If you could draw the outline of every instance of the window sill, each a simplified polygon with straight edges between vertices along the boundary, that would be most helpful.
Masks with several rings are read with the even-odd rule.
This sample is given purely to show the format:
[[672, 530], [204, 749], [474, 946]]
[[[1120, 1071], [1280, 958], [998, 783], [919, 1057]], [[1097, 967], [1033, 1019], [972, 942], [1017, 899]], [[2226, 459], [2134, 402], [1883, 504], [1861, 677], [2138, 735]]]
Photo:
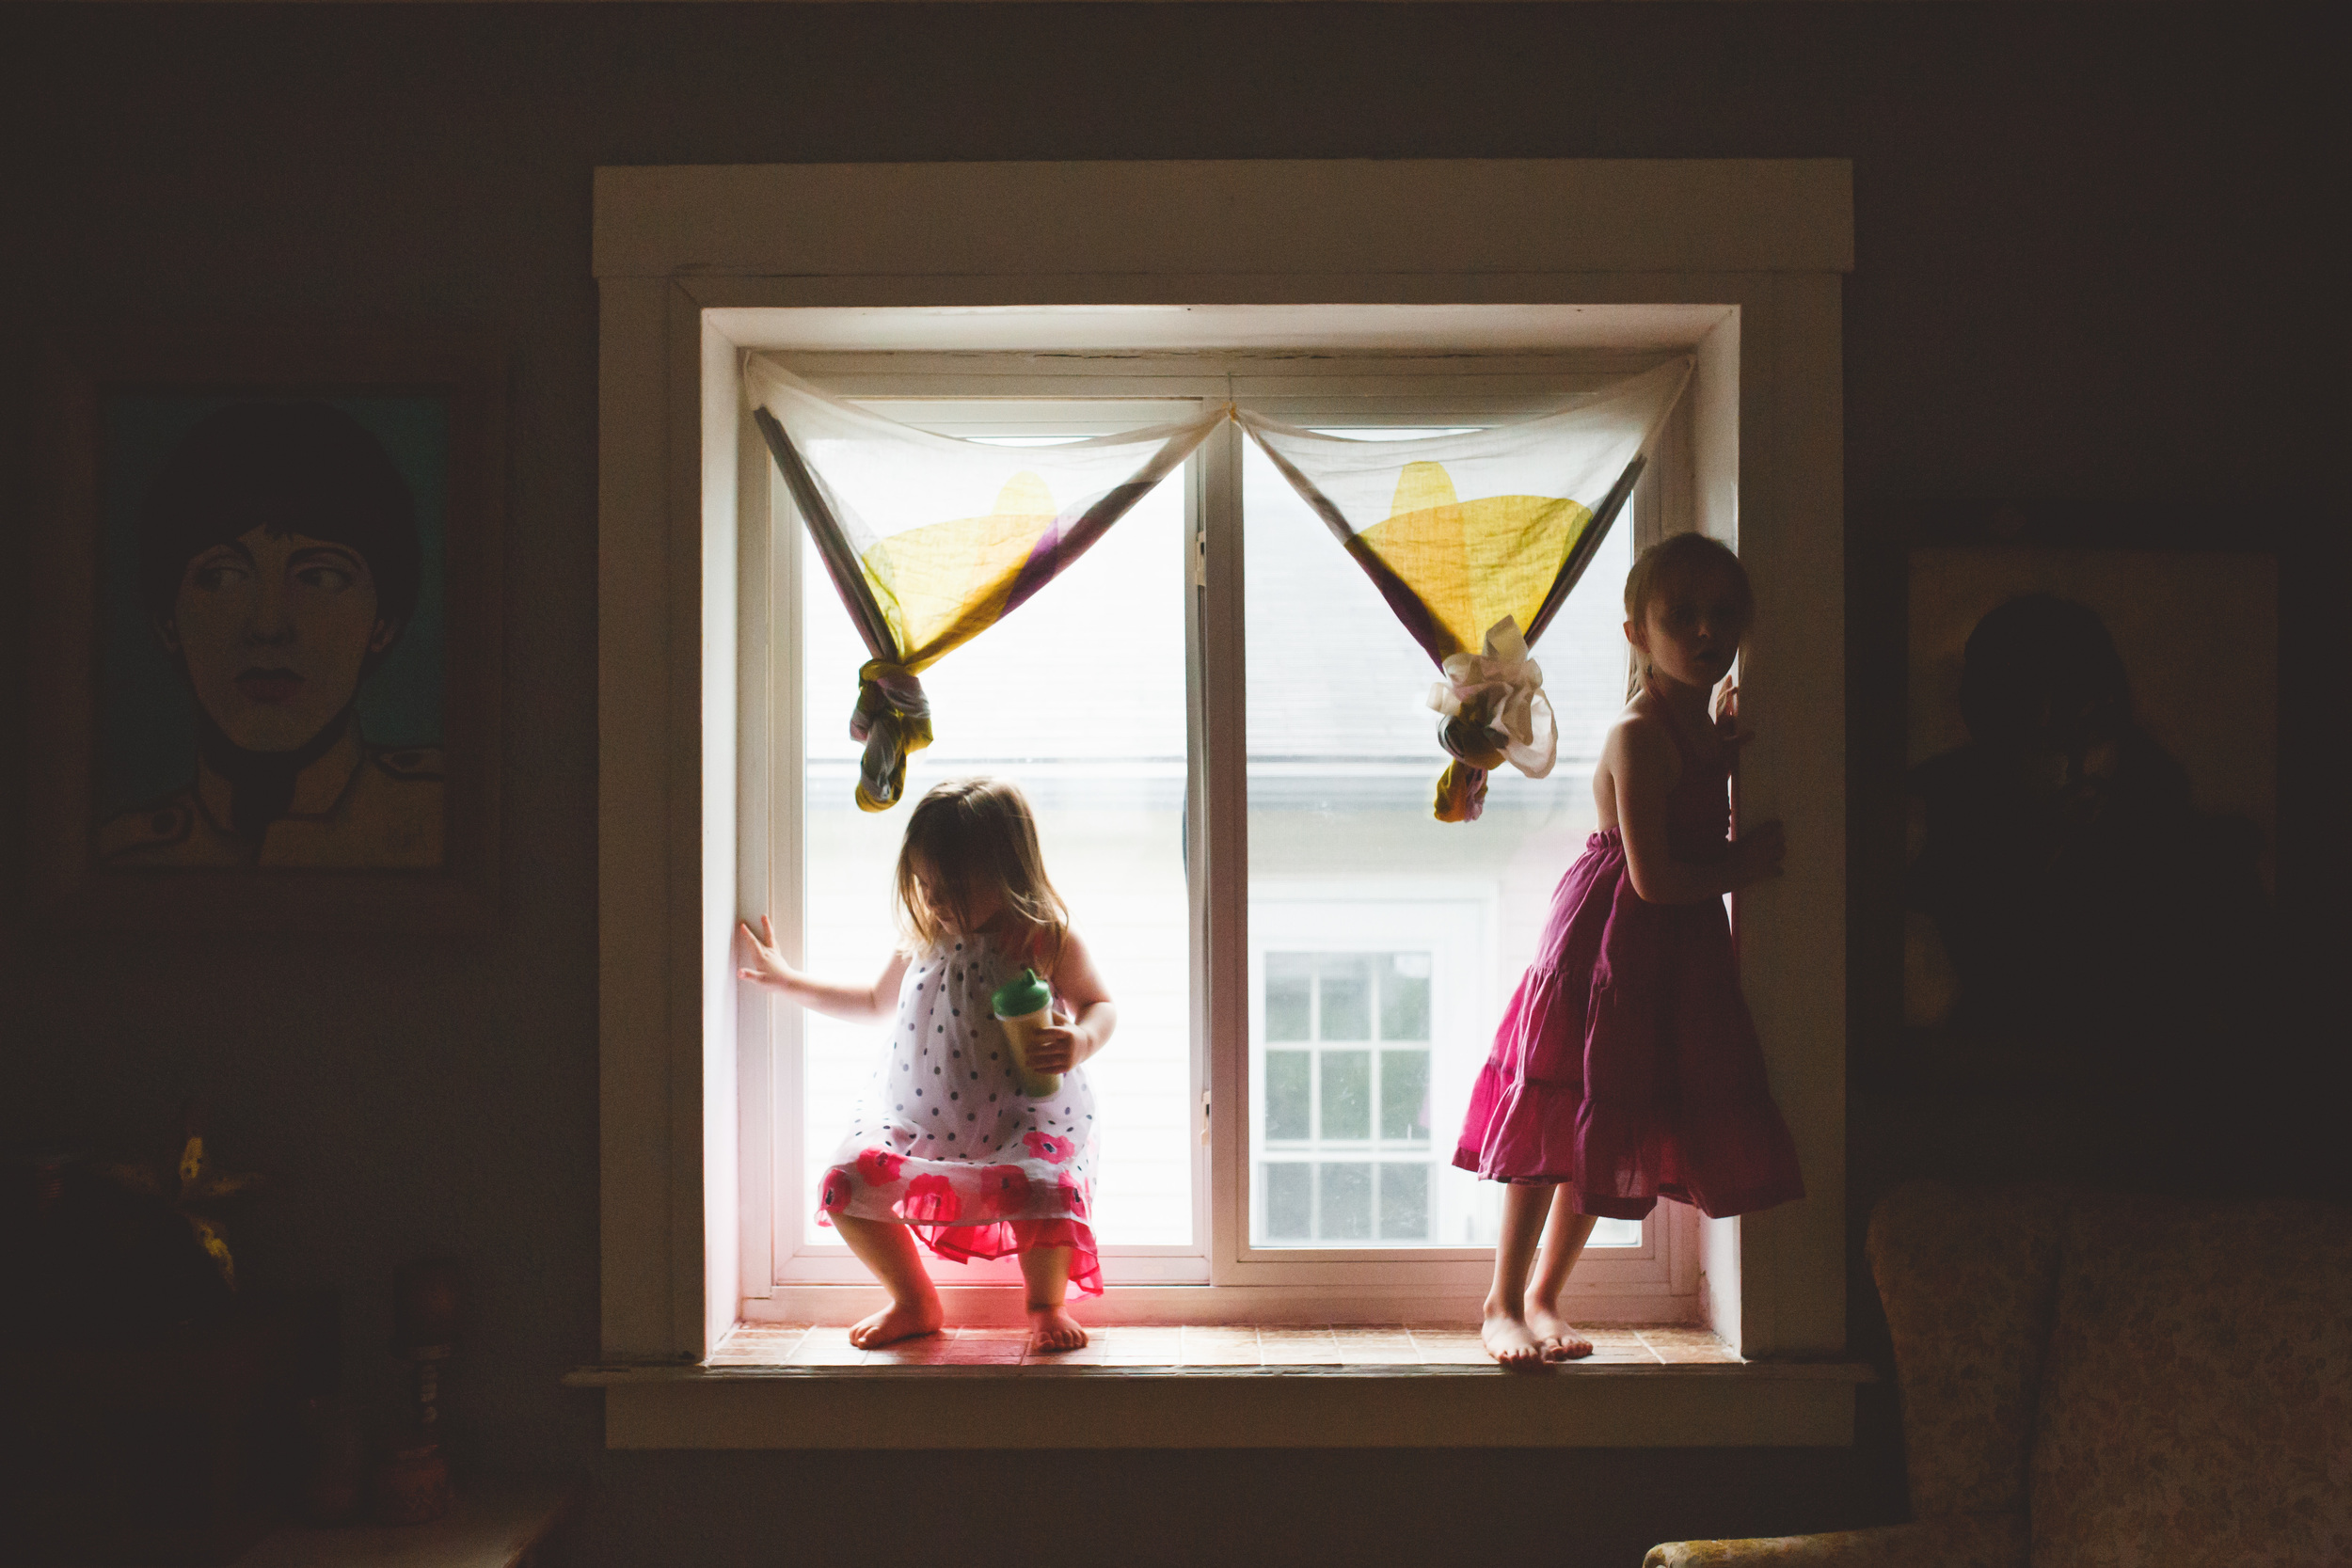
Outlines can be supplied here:
[[581, 1369], [564, 1382], [604, 1389], [609, 1449], [1220, 1449], [1845, 1446], [1852, 1441], [1852, 1386], [1875, 1378], [1866, 1365], [1741, 1361], [1703, 1330], [1596, 1329], [1594, 1357], [1532, 1373], [1503, 1373], [1485, 1357], [1474, 1334], [1459, 1329], [1099, 1328], [1087, 1350], [1052, 1356], [1031, 1355], [1019, 1331], [968, 1330], [868, 1353], [849, 1346], [840, 1328], [791, 1329], [741, 1326], [704, 1366], [608, 1366]]

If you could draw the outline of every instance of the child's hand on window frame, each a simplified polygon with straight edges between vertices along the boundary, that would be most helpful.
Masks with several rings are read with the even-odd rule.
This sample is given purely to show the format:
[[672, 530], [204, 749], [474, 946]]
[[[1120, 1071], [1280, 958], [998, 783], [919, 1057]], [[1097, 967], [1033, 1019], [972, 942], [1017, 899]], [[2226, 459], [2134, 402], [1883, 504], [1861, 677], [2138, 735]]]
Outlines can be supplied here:
[[739, 923], [740, 933], [751, 952], [753, 961], [738, 971], [742, 979], [779, 986], [789, 985], [803, 977], [783, 959], [773, 937], [771, 919], [763, 913], [758, 933], [754, 932], [747, 921]]

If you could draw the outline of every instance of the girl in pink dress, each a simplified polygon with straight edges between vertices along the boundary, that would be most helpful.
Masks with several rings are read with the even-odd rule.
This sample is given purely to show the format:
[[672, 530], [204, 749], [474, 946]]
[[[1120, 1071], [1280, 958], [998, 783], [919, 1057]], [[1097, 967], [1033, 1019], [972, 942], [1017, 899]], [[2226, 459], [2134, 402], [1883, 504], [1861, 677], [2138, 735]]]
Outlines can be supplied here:
[[[753, 960], [741, 976], [779, 988], [799, 1004], [850, 1022], [891, 1022], [890, 1046], [822, 1180], [819, 1212], [890, 1293], [890, 1304], [850, 1328], [850, 1342], [866, 1349], [939, 1330], [944, 1309], [915, 1244], [955, 1261], [1018, 1254], [1036, 1344], [1047, 1350], [1078, 1349], [1089, 1337], [1063, 1307], [1070, 1283], [1099, 1295], [1102, 1278], [1090, 1223], [1095, 1150], [1093, 1102], [1081, 1064], [1103, 1049], [1116, 1025], [1116, 1010], [1044, 870], [1031, 810], [1017, 786], [980, 778], [939, 785], [911, 810], [896, 879], [906, 940], [871, 984], [818, 981], [784, 962], [765, 916], [758, 934], [743, 926]], [[1025, 1093], [989, 998], [1027, 968], [1051, 984], [1056, 1009], [1028, 1050], [1028, 1068], [1059, 1085], [1042, 1097]]]
[[1515, 991], [1472, 1095], [1454, 1164], [1509, 1185], [1481, 1336], [1498, 1362], [1516, 1369], [1590, 1354], [1591, 1345], [1560, 1316], [1560, 1294], [1597, 1216], [1641, 1219], [1665, 1196], [1718, 1217], [1749, 1212], [1804, 1196], [1792, 1142], [1770, 1094], [1756, 1034], [1740, 990], [1723, 895], [1779, 873], [1784, 838], [1776, 821], [1731, 840], [1728, 782], [1736, 745], [1733, 693], [1710, 721], [1709, 696], [1725, 678], [1753, 611], [1749, 584], [1736, 554], [1700, 534], [1677, 534], [1643, 552], [1627, 580], [1625, 630], [1641, 664], [1641, 687], [1609, 733], [1593, 779], [1600, 828], [1556, 890], [1535, 960]]

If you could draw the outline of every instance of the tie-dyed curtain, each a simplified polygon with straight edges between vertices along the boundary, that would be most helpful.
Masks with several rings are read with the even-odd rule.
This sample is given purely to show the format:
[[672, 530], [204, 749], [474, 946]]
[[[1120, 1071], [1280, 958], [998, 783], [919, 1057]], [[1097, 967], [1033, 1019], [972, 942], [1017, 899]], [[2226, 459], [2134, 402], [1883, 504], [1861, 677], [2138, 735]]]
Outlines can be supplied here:
[[1428, 701], [1442, 716], [1438, 742], [1454, 759], [1436, 786], [1435, 814], [1440, 821], [1475, 821], [1484, 807], [1487, 772], [1507, 763], [1533, 779], [1548, 775], [1557, 752], [1552, 714], [1529, 651], [1572, 589], [1629, 497], [1692, 367], [1686, 357], [1586, 393], [1553, 414], [1460, 436], [1408, 440], [1361, 441], [1285, 426], [1240, 409], [1235, 417], [1370, 578], [1398, 619], [1443, 672]]
[[746, 390], [755, 418], [868, 653], [850, 729], [864, 747], [855, 799], [865, 811], [887, 811], [903, 794], [906, 756], [930, 743], [930, 710], [918, 673], [1025, 603], [1075, 560], [1184, 459], [1231, 411], [1219, 404], [1194, 420], [1055, 446], [1012, 448], [932, 435], [832, 398], [755, 355], [745, 365]]

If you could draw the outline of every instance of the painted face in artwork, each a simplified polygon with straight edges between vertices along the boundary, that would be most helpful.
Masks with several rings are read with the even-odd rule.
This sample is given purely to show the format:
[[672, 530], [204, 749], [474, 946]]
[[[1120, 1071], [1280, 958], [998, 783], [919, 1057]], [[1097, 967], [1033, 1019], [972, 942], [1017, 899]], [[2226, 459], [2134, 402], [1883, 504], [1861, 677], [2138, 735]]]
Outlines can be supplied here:
[[167, 647], [183, 661], [196, 699], [221, 732], [237, 747], [261, 753], [294, 751], [309, 742], [350, 704], [371, 656], [385, 651], [398, 633], [397, 624], [379, 617], [377, 590], [366, 560], [348, 546], [258, 527], [202, 550], [184, 565], [170, 618], [157, 628]]

